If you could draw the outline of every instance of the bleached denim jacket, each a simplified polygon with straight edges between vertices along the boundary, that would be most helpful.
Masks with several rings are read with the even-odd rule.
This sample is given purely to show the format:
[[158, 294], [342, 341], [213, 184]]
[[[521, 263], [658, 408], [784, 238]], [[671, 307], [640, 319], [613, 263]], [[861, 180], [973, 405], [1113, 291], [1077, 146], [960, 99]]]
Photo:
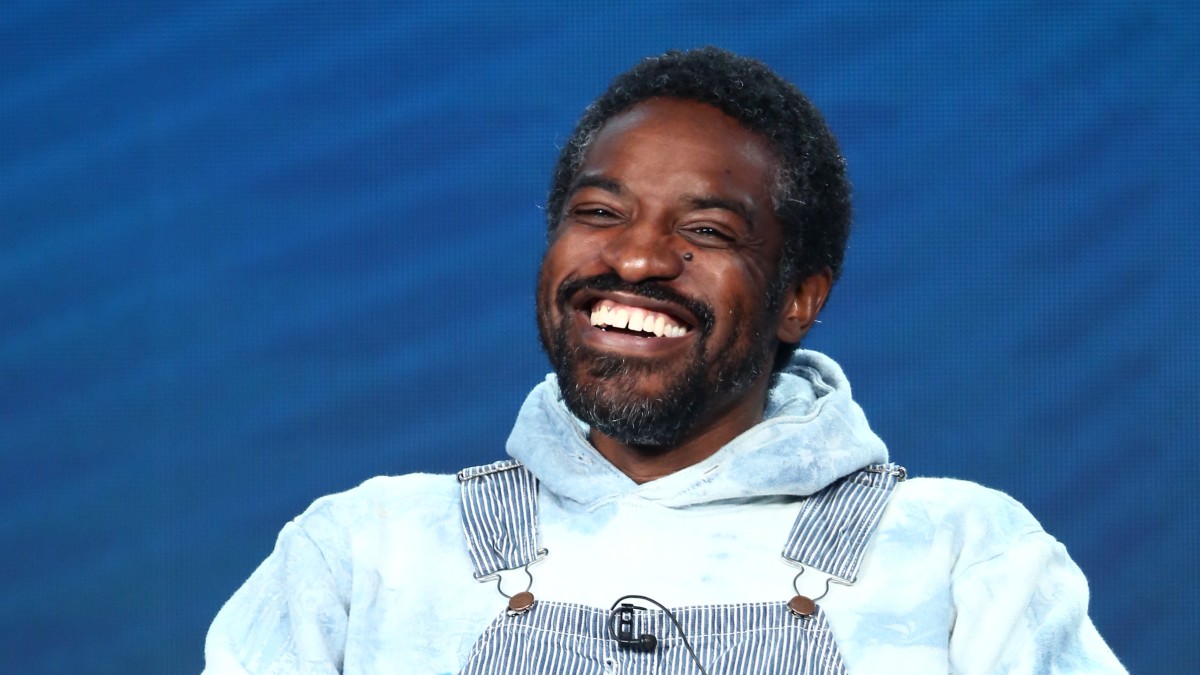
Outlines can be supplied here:
[[[798, 591], [813, 598], [825, 591], [825, 579], [818, 573], [797, 574], [779, 555], [802, 498], [865, 465], [888, 460], [886, 446], [870, 429], [839, 366], [826, 356], [802, 349], [772, 390], [764, 419], [707, 460], [640, 486], [603, 459], [587, 441], [587, 428], [563, 407], [553, 375], [535, 388], [523, 405], [506, 448], [538, 477], [542, 544], [550, 554], [531, 569], [533, 593], [539, 598], [606, 608], [625, 593], [647, 594], [668, 607], [786, 600]], [[494, 582], [475, 581], [460, 522], [460, 491], [454, 476], [415, 474], [371, 479], [353, 490], [323, 498], [282, 529], [274, 551], [219, 612], [207, 636], [205, 673], [458, 673], [476, 639], [507, 605]], [[947, 479], [912, 478], [898, 484], [866, 551], [857, 582], [852, 587], [832, 586], [821, 602], [849, 673], [933, 674], [938, 673], [1125, 673], [1089, 620], [1087, 582], [1064, 550], [1020, 504], [1003, 494], [972, 483]], [[529, 583], [522, 572], [503, 580], [509, 593]]]

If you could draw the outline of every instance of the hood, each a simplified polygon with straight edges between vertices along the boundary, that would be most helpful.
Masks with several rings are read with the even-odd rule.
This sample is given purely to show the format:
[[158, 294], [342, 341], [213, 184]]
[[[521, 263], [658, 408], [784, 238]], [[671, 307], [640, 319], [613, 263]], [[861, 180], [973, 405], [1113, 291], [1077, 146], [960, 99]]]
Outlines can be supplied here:
[[637, 497], [675, 508], [732, 499], [779, 496], [807, 496], [859, 468], [888, 460], [886, 446], [870, 429], [864, 414], [851, 397], [850, 386], [839, 366], [830, 358], [815, 351], [799, 350], [770, 392], [763, 421], [741, 434], [709, 458], [667, 476], [639, 485], [601, 456], [587, 440], [588, 427], [563, 405], [555, 376], [550, 375], [530, 393], [522, 407], [507, 443], [508, 454], [528, 467], [548, 490], [588, 507], [623, 497]]

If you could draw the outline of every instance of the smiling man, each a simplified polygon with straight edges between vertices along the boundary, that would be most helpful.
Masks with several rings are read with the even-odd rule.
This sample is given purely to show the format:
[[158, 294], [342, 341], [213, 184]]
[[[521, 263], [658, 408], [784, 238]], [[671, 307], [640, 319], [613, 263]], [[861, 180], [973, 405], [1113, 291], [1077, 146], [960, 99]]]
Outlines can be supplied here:
[[221, 610], [207, 637], [208, 672], [415, 673], [1066, 673], [1125, 672], [1087, 619], [1087, 583], [1061, 547], [1023, 507], [1001, 494], [960, 480], [909, 479], [868, 425], [839, 367], [828, 357], [796, 347], [814, 322], [840, 271], [850, 221], [849, 190], [837, 145], [815, 108], [794, 88], [759, 62], [710, 48], [647, 59], [617, 79], [587, 111], [558, 159], [548, 201], [549, 242], [537, 285], [537, 324], [555, 373], [529, 394], [507, 443], [510, 460], [464, 469], [455, 477], [422, 475], [376, 478], [346, 493], [319, 500], [281, 532], [275, 551]]
[[638, 483], [658, 478], [701, 461], [762, 419], [774, 355], [780, 344], [795, 344], [811, 324], [828, 291], [832, 272], [825, 266], [806, 279], [781, 278], [780, 270], [785, 232], [775, 213], [773, 189], [780, 166], [769, 143], [714, 107], [695, 101], [652, 97], [609, 119], [590, 142], [585, 158], [562, 194], [539, 284], [539, 324], [544, 348], [552, 359], [565, 404], [591, 426], [591, 442], [606, 459]]

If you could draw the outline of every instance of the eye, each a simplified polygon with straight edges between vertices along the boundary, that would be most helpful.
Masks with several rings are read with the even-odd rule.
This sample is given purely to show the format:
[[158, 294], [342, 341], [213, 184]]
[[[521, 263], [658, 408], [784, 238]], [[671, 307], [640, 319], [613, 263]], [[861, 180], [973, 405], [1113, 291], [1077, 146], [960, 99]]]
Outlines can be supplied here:
[[735, 237], [724, 230], [715, 226], [707, 224], [696, 224], [683, 229], [684, 236], [695, 243], [706, 246], [727, 246], [735, 241]]
[[621, 220], [621, 216], [614, 210], [604, 205], [591, 203], [570, 207], [567, 216], [574, 221], [593, 226], [606, 226], [614, 224]]

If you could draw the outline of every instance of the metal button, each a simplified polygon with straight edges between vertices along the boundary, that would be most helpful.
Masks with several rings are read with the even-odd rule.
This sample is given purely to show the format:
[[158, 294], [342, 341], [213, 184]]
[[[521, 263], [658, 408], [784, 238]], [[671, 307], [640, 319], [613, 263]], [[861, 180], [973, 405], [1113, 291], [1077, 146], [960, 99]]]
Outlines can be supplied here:
[[517, 615], [525, 613], [532, 607], [535, 602], [533, 594], [527, 591], [523, 591], [513, 595], [508, 602], [508, 613], [511, 615]]
[[815, 602], [811, 599], [802, 595], [795, 595], [787, 604], [788, 609], [797, 617], [807, 618], [815, 614], [816, 608]]

